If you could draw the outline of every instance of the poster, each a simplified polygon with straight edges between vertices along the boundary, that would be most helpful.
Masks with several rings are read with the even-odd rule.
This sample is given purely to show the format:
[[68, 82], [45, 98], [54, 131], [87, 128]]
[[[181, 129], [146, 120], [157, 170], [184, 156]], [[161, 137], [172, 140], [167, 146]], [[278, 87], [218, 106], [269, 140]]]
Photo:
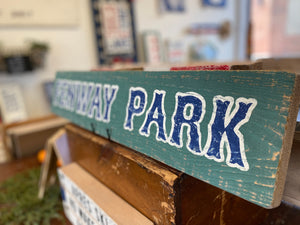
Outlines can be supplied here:
[[133, 46], [133, 42], [131, 26], [131, 18], [129, 6], [127, 2], [116, 2], [113, 1], [109, 2], [100, 2], [100, 16], [102, 25], [103, 43], [105, 54], [111, 55], [122, 54], [130, 54], [134, 52]]

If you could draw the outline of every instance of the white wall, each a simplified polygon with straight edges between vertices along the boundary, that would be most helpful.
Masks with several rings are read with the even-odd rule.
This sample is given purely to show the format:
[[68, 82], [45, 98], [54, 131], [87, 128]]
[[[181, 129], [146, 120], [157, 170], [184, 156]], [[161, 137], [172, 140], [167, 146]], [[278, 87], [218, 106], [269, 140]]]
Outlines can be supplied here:
[[49, 105], [46, 101], [42, 86], [43, 81], [54, 79], [56, 71], [61, 70], [89, 70], [97, 65], [96, 46], [94, 36], [94, 30], [92, 20], [90, 5], [90, 1], [84, 0], [79, 0], [78, 12], [79, 16], [78, 26], [72, 27], [0, 27], [0, 42], [5, 49], [19, 49], [26, 44], [26, 40], [31, 40], [31, 39], [48, 43], [50, 47], [50, 51], [48, 55], [45, 68], [37, 70], [31, 73], [15, 75], [9, 75], [5, 73], [0, 73], [0, 85], [9, 82], [13, 82], [20, 85], [24, 94], [24, 99], [29, 117], [36, 117], [45, 115], [50, 113]]
[[[0, 73], [0, 85], [9, 82], [17, 83], [21, 85], [28, 114], [30, 118], [35, 117], [42, 116], [50, 113], [50, 109], [45, 97], [42, 86], [43, 81], [54, 79], [56, 71], [61, 70], [89, 70], [97, 65], [97, 55], [91, 11], [90, 6], [90, 0], [79, 0], [78, 12], [79, 14], [79, 21], [78, 26], [74, 27], [8, 27], [6, 28], [0, 27], [0, 41], [5, 48], [10, 48], [22, 47], [26, 40], [35, 39], [33, 40], [48, 42], [50, 46], [50, 51], [47, 59], [45, 68], [29, 73], [18, 75], [9, 75], [4, 73]], [[235, 4], [237, 0], [227, 0], [226, 8], [202, 8], [200, 0], [185, 0], [186, 5], [186, 9], [184, 13], [162, 14], [159, 13], [156, 0], [135, 0], [135, 17], [137, 34], [147, 30], [156, 30], [160, 32], [164, 40], [167, 39], [184, 37], [188, 44], [196, 40], [209, 40], [215, 43], [219, 51], [218, 57], [218, 61], [230, 61], [235, 59], [236, 23], [235, 25], [236, 13]], [[201, 37], [189, 36], [184, 34], [184, 30], [192, 23], [220, 23], [226, 20], [230, 20], [232, 31], [229, 38], [225, 40], [221, 40], [217, 35], [206, 35]]]
[[[226, 7], [222, 8], [203, 7], [200, 0], [185, 0], [185, 4], [186, 8], [184, 13], [159, 13], [158, 2], [157, 0], [135, 0], [136, 26], [139, 32], [150, 30], [159, 31], [163, 40], [174, 39], [179, 38], [183, 39], [187, 46], [188, 45], [197, 41], [209, 41], [215, 44], [219, 52], [217, 58], [218, 61], [231, 61], [235, 59], [234, 55], [236, 26], [235, 22], [236, 20], [236, 11], [235, 6], [236, 0], [227, 0]], [[229, 39], [222, 40], [216, 35], [212, 34], [208, 35], [187, 35], [184, 31], [188, 28], [190, 24], [197, 23], [213, 23], [220, 24], [227, 20], [231, 22], [231, 33]]]

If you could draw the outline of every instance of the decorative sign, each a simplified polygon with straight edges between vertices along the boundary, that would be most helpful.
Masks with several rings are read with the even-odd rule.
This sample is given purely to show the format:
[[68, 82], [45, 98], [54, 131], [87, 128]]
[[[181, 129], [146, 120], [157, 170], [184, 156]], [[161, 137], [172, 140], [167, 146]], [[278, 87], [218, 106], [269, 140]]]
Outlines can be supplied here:
[[10, 123], [28, 119], [27, 118], [27, 114], [20, 87], [18, 85], [14, 84], [8, 84], [6, 85], [1, 85], [0, 88], [0, 109], [2, 118], [4, 123]]
[[68, 218], [74, 225], [76, 221], [84, 222], [81, 224], [89, 224], [112, 225], [117, 225], [102, 209], [71, 180], [60, 170], [58, 170], [59, 177], [60, 183], [62, 187], [63, 205], [65, 213]]
[[150, 31], [145, 33], [144, 33], [143, 37], [144, 45], [144, 49], [145, 61], [150, 64], [162, 63], [161, 62], [163, 61], [163, 47], [159, 33], [154, 31]]
[[54, 90], [54, 98], [52, 104], [52, 110], [59, 115], [67, 118], [78, 125], [149, 156], [188, 174], [264, 207], [274, 207], [280, 204], [299, 104], [299, 77], [294, 74], [284, 72], [248, 71], [182, 71], [148, 72], [124, 71], [122, 72], [62, 72], [57, 74]]
[[43, 26], [47, 25], [51, 26], [55, 25], [72, 26], [77, 25], [78, 21], [78, 0], [68, 0], [64, 1], [56, 0], [21, 0], [23, 1], [15, 0], [0, 0], [0, 25], [9, 26]]
[[99, 4], [100, 12], [100, 17], [103, 25], [102, 27], [104, 35], [105, 33], [104, 40], [104, 49], [105, 53], [110, 55], [119, 54], [129, 54], [133, 53], [133, 43], [131, 25], [131, 18], [129, 4], [126, 2], [116, 2], [110, 1], [112, 2], [103, 2]]
[[187, 56], [186, 48], [185, 44], [183, 40], [169, 40], [167, 43], [167, 54], [168, 62], [171, 63], [183, 63], [187, 61]]
[[[72, 163], [58, 170], [59, 178], [61, 186], [64, 210], [66, 215], [74, 224], [99, 225], [114, 225], [118, 224], [127, 225], [153, 225], [153, 222], [146, 217], [107, 187], [82, 168], [77, 163]], [[80, 221], [82, 223], [76, 223]]]
[[184, 12], [185, 10], [185, 1], [183, 0], [161, 0], [159, 1], [160, 5], [160, 10], [163, 12]]
[[135, 34], [133, 9], [132, 0], [119, 0], [121, 1], [114, 0], [110, 1], [106, 0], [91, 0], [92, 4], [92, 9], [94, 20], [98, 51], [99, 59], [99, 64], [112, 64], [116, 62], [137, 62], [137, 55], [135, 39]]
[[203, 5], [205, 6], [218, 7], [225, 7], [226, 5], [226, 0], [201, 0], [203, 1]]

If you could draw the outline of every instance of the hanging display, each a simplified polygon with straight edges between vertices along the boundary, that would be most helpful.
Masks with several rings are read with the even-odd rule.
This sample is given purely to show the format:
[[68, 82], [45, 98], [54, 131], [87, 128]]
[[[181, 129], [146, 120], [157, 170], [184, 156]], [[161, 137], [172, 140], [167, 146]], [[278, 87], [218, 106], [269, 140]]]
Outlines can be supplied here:
[[118, 62], [137, 62], [137, 56], [135, 38], [135, 33], [133, 17], [133, 13], [132, 2], [128, 0], [118, 1], [92, 0], [92, 8], [93, 12], [96, 35], [97, 46], [98, 50], [99, 64], [112, 64]]

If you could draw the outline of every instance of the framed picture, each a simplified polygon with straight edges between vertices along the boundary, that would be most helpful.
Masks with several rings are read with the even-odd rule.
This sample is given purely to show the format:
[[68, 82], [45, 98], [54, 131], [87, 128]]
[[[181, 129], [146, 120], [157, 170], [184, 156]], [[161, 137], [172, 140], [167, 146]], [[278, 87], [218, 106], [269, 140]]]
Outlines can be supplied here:
[[137, 62], [137, 57], [136, 44], [132, 1], [128, 0], [110, 0], [112, 1], [104, 0], [91, 0], [94, 20], [95, 29], [97, 45], [98, 50], [99, 64], [112, 64], [116, 62]]
[[169, 63], [183, 63], [187, 62], [187, 50], [186, 45], [183, 39], [172, 39], [167, 41], [167, 58]]
[[163, 62], [164, 58], [164, 54], [163, 45], [161, 39], [161, 37], [159, 33], [154, 31], [148, 31], [143, 34], [144, 57], [146, 62], [150, 64], [155, 64]]
[[24, 101], [22, 95], [21, 90], [19, 86], [15, 84], [7, 84], [5, 85], [1, 85], [0, 88], [0, 108], [2, 119], [4, 123], [11, 123], [27, 119], [27, 113], [25, 107]]
[[159, 5], [161, 13], [162, 12], [184, 12], [185, 10], [185, 1], [183, 0], [159, 0]]

